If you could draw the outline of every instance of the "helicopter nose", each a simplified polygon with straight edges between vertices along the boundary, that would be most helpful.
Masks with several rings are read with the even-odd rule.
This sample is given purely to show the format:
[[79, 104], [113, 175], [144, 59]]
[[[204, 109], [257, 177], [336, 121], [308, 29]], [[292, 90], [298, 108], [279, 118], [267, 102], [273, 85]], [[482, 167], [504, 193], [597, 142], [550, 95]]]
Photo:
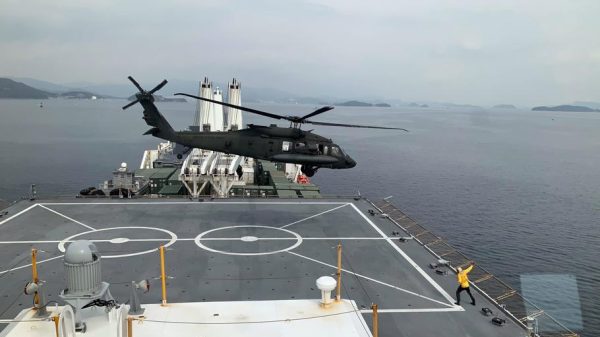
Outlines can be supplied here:
[[351, 158], [350, 156], [346, 155], [346, 163], [349, 168], [352, 168], [356, 166], [356, 161]]

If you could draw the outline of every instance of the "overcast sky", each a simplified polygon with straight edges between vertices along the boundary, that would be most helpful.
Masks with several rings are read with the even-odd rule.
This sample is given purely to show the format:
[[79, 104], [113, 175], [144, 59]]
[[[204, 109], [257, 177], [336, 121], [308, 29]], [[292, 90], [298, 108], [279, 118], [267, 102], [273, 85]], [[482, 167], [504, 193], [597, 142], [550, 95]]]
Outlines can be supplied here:
[[153, 1], [94, 1], [0, 0], [0, 75], [36, 78], [60, 83], [84, 81], [100, 83], [122, 83], [129, 74], [153, 84], [163, 78], [198, 79], [206, 75], [215, 81], [224, 82], [235, 75], [248, 86], [281, 88], [298, 94], [346, 97], [355, 95], [416, 100], [430, 100], [480, 104], [514, 103], [522, 105], [567, 103], [577, 100], [600, 100], [600, 1], [554, 1], [512, 0], [452, 1], [395, 0], [385, 1], [346, 0], [307, 1], [295, 0], [239, 1], [175, 0], [156, 5]]

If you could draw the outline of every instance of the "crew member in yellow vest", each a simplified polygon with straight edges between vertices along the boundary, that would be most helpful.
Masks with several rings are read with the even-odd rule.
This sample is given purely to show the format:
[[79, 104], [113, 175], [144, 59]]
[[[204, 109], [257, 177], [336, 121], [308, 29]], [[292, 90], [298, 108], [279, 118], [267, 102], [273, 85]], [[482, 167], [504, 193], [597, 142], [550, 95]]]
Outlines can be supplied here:
[[457, 274], [457, 278], [459, 285], [456, 291], [456, 300], [455, 304], [460, 306], [460, 293], [465, 290], [470, 297], [473, 305], [475, 305], [475, 300], [470, 290], [469, 285], [470, 287], [469, 280], [467, 274], [472, 270], [474, 265], [472, 264], [464, 270], [460, 267], [457, 268], [458, 273]]

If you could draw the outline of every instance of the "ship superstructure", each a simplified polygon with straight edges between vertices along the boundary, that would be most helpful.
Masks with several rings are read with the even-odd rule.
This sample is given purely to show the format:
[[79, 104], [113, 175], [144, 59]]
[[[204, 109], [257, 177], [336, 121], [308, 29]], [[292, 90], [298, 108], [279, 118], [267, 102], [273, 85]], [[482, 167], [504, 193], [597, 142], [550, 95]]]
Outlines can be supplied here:
[[[146, 170], [169, 166], [180, 168], [176, 173], [179, 181], [185, 189], [183, 193], [196, 198], [202, 195], [210, 195], [221, 197], [235, 195], [244, 189], [256, 190], [253, 186], [262, 184], [256, 177], [262, 173], [253, 158], [196, 148], [190, 150], [171, 142], [160, 143], [156, 150], [146, 150], [139, 169]], [[192, 125], [188, 128], [192, 131], [204, 131], [225, 132], [243, 129], [243, 117], [240, 110], [233, 108], [228, 108], [225, 112], [222, 105], [200, 100], [196, 104], [196, 108]], [[291, 184], [299, 183], [298, 188], [303, 189], [309, 183], [307, 178], [303, 176], [298, 165], [288, 164], [279, 166]], [[224, 101], [223, 92], [205, 77], [199, 84], [198, 96], [219, 101]], [[241, 84], [235, 77], [227, 86], [227, 103], [241, 106]], [[170, 188], [169, 192], [182, 195], [182, 191], [176, 188]], [[273, 195], [261, 188], [259, 194]]]
[[[183, 163], [179, 177], [192, 197], [197, 197], [203, 194], [214, 194], [221, 197], [226, 196], [233, 186], [242, 186], [253, 183], [254, 169], [254, 164], [252, 159], [240, 156], [201, 149], [193, 149]], [[223, 106], [205, 101], [197, 101], [194, 123], [189, 129], [194, 130], [226, 132], [231, 127], [225, 122], [230, 120], [224, 116]], [[217, 87], [213, 89], [213, 84], [206, 78], [199, 84], [199, 96], [223, 102], [223, 92]], [[227, 98], [229, 103], [237, 102], [239, 104], [241, 97], [239, 84], [233, 79], [234, 86], [230, 84]], [[236, 115], [235, 123], [235, 129], [239, 128], [242, 124], [241, 112], [229, 112]]]

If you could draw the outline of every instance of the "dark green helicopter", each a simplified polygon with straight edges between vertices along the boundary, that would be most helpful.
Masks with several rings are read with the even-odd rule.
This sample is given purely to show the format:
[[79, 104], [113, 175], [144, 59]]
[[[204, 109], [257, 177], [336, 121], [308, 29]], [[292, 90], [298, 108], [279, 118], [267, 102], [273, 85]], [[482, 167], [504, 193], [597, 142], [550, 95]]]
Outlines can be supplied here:
[[153, 94], [167, 84], [167, 79], [163, 81], [150, 91], [145, 91], [130, 75], [128, 78], [136, 87], [139, 91], [136, 95], [136, 99], [122, 108], [126, 109], [139, 102], [144, 109], [143, 118], [152, 128], [144, 133], [192, 148], [198, 148], [277, 162], [300, 164], [302, 172], [311, 178], [319, 168], [346, 169], [356, 166], [356, 162], [331, 140], [311, 132], [299, 129], [302, 124], [345, 127], [382, 129], [407, 130], [398, 128], [319, 122], [307, 119], [335, 108], [330, 106], [322, 107], [304, 116], [284, 116], [182, 93], [175, 94], [189, 97], [214, 103], [271, 118], [290, 121], [290, 127], [265, 126], [248, 124], [246, 129], [215, 132], [175, 131], [155, 106]]

